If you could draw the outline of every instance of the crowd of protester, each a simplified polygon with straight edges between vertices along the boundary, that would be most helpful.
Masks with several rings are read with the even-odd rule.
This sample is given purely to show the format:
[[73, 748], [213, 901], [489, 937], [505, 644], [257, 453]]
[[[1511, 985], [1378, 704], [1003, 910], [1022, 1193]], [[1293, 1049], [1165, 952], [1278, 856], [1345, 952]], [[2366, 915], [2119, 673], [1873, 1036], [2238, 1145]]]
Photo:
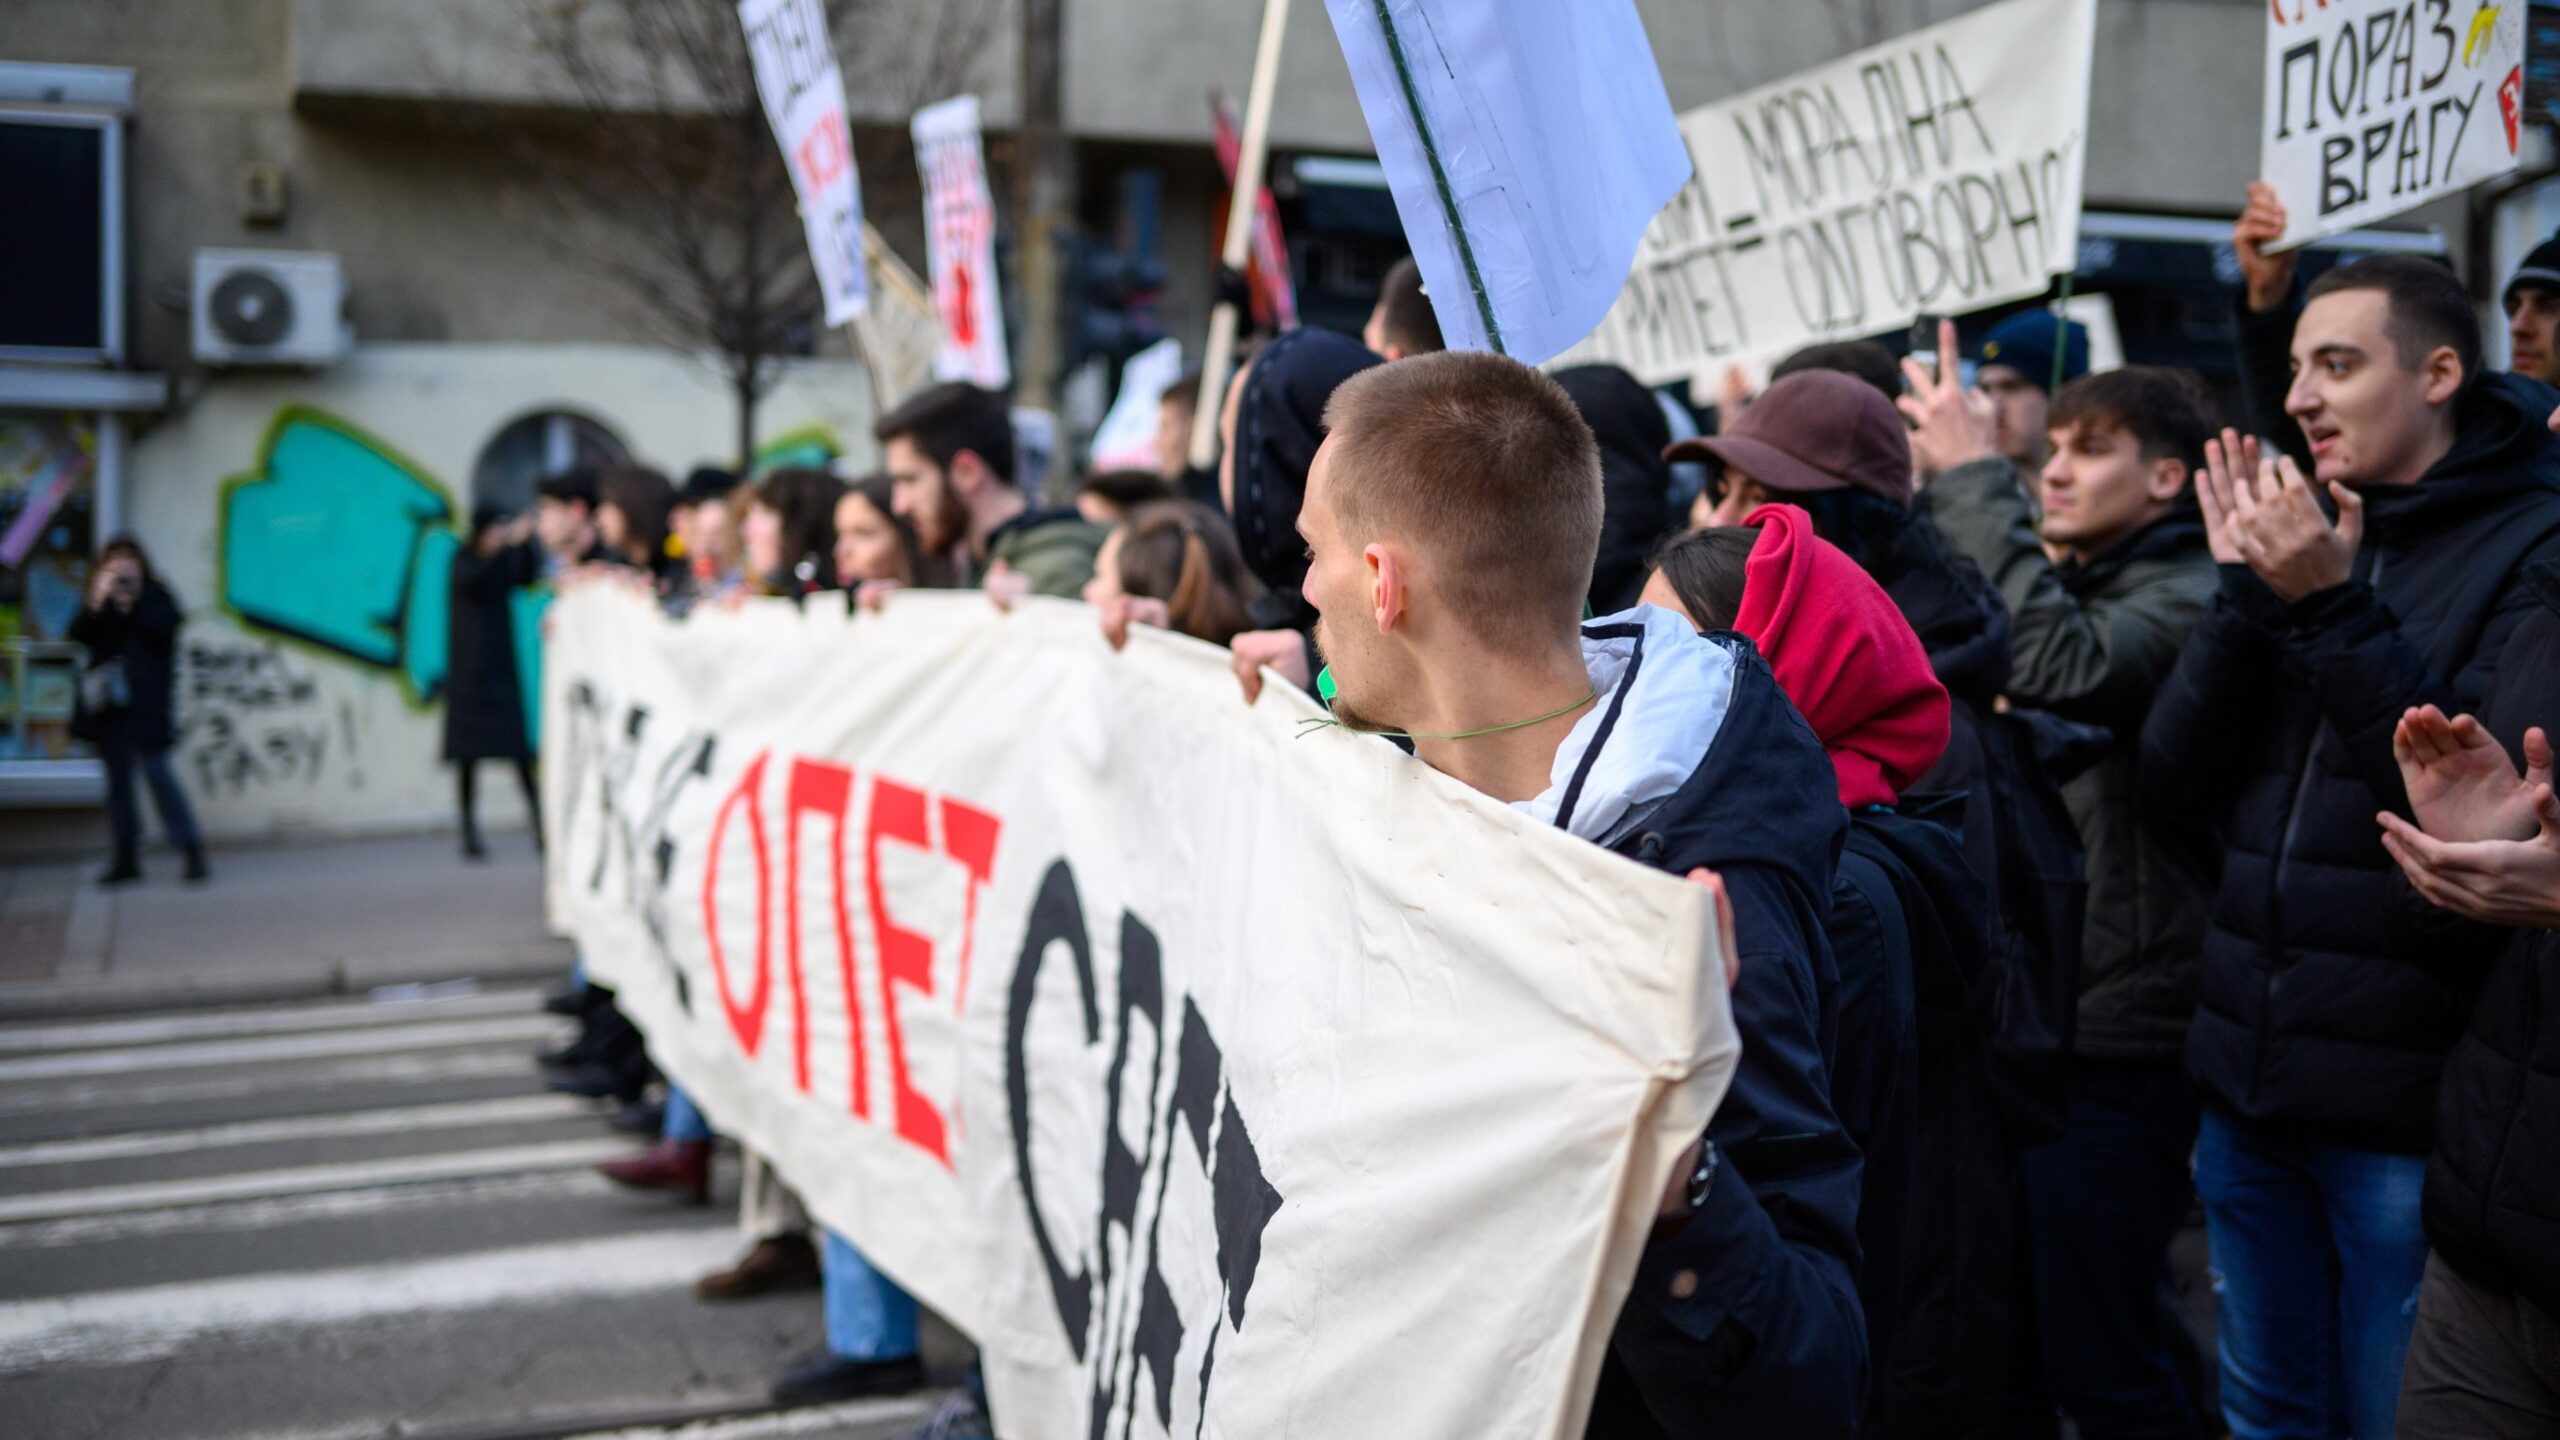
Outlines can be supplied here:
[[[447, 737], [472, 854], [475, 760], [509, 760], [532, 793], [504, 595], [537, 573], [619, 574], [671, 611], [833, 590], [866, 605], [903, 586], [1084, 598], [1114, 644], [1144, 623], [1229, 647], [1245, 702], [1276, 681], [1326, 693], [1334, 718], [1541, 820], [1716, 892], [1742, 1057], [1728, 1096], [1673, 1178], [1608, 1349], [1590, 1433], [1609, 1436], [2385, 1437], [2560, 1435], [2560, 818], [2546, 728], [2560, 725], [2560, 241], [2537, 250], [2504, 291], [2515, 370], [2492, 371], [2463, 285], [2432, 261], [2361, 259], [2299, 286], [2273, 192], [2255, 188], [2235, 232], [2241, 409], [2226, 425], [2198, 376], [2142, 365], [2092, 374], [2087, 332], [2038, 308], [1918, 358], [1855, 341], [1790, 356], [1759, 395], [1729, 386], [1713, 426], [1615, 366], [1542, 374], [1497, 356], [1447, 352], [1410, 263], [1391, 273], [1361, 342], [1309, 327], [1248, 348], [1222, 386], [1215, 470], [1188, 465], [1197, 373], [1163, 395], [1155, 470], [1092, 474], [1056, 509], [1023, 485], [1004, 397], [957, 383], [930, 387], [879, 420], [882, 474], [572, 471], [546, 479], [531, 517], [480, 516], [455, 566], [454, 679]], [[776, 1378], [784, 1402], [918, 1387], [916, 1306], [748, 1153], [739, 1263], [698, 1283], [703, 1301], [821, 1289], [828, 1344]], [[613, 1122], [654, 1142], [604, 1172], [623, 1185], [707, 1203], [714, 1137], [599, 986], [555, 997], [581, 1035], [543, 1058], [557, 1088], [618, 1103]], [[2186, 1324], [2170, 1245], [2200, 1200], [2216, 1274], [2214, 1355]], [[930, 1434], [994, 1434], [974, 1382], [943, 1405]]]

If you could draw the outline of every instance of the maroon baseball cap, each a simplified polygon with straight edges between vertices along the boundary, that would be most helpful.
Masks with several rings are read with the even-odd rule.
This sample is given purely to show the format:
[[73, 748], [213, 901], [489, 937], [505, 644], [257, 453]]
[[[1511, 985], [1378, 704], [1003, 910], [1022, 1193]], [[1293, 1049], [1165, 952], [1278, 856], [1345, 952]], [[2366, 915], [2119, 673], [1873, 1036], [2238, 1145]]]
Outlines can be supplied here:
[[1802, 492], [1858, 488], [1907, 506], [1915, 488], [1906, 425], [1892, 402], [1868, 382], [1837, 371], [1805, 370], [1783, 377], [1750, 404], [1723, 435], [1680, 441], [1664, 450], [1665, 461], [1676, 462], [1711, 456], [1772, 490]]

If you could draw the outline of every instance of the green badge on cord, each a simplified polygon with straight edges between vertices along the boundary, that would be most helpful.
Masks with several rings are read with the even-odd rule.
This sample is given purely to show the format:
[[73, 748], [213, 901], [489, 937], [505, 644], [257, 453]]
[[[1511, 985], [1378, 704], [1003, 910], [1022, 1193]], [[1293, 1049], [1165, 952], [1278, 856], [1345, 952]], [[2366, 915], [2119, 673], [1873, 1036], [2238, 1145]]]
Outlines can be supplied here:
[[1320, 670], [1316, 682], [1316, 689], [1320, 700], [1330, 707], [1337, 694], [1337, 687], [1329, 665]]

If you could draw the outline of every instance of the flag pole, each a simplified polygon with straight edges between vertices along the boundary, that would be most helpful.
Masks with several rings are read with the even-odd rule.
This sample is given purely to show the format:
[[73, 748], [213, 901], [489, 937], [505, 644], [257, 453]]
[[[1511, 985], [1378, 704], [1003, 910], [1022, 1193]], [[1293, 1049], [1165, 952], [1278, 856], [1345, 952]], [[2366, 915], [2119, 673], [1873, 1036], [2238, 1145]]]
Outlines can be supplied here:
[[[1249, 94], [1221, 257], [1223, 266], [1241, 273], [1249, 253], [1253, 217], [1265, 179], [1270, 115], [1290, 0], [1267, 0]], [[1215, 305], [1204, 355], [1189, 450], [1190, 464], [1204, 469], [1216, 459], [1226, 371], [1234, 350], [1239, 320], [1234, 303], [1223, 300]]]
[[1393, 23], [1389, 0], [1374, 0], [1376, 16], [1414, 122], [1417, 140], [1425, 154], [1450, 233], [1463, 266], [1490, 349], [1497, 354], [1508, 354], [1494, 309], [1485, 286], [1406, 53]]

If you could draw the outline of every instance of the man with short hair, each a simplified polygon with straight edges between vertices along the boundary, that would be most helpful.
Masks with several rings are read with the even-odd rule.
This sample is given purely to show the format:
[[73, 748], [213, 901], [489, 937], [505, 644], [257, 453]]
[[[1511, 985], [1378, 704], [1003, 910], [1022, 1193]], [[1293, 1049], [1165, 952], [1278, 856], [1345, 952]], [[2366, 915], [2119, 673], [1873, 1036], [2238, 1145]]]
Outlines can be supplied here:
[[2209, 450], [2199, 498], [2221, 585], [2145, 724], [2141, 775], [2159, 802], [2216, 831], [2227, 852], [2204, 946], [2201, 995], [2186, 1054], [2206, 1102], [2195, 1164], [2219, 1272], [2224, 1409], [2235, 1433], [2389, 1434], [2426, 1251], [2418, 1201], [2426, 1153], [2435, 1138], [2437, 1082], [2495, 938], [2419, 902], [2397, 878], [2372, 817], [2411, 812], [2392, 741], [2403, 712], [2430, 703], [2449, 715], [2477, 709], [2513, 630], [2535, 607], [2525, 570], [2560, 553], [2560, 451], [2543, 422], [2560, 397], [2534, 380], [2481, 370], [2479, 327], [2466, 292], [2442, 266], [2389, 255], [2342, 266], [2317, 280], [2293, 329], [2286, 409], [2307, 443], [2311, 473], [2229, 433]]
[[1348, 727], [1408, 734], [1421, 761], [1497, 799], [1646, 864], [1723, 886], [1741, 937], [1732, 1006], [1744, 1049], [1740, 1067], [1645, 1252], [1610, 1343], [1590, 1428], [1606, 1436], [1833, 1437], [1853, 1432], [1865, 1386], [1865, 1333], [1854, 1286], [1860, 1160], [1833, 1107], [1830, 1066], [1837, 982], [1823, 928], [1845, 823], [1831, 763], [1746, 639], [1700, 635], [1671, 612], [1645, 608], [1581, 624], [1602, 518], [1600, 458], [1591, 433], [1557, 382], [1503, 357], [1454, 351], [1362, 370], [1334, 391], [1297, 524], [1312, 557], [1304, 586], [1337, 687], [1334, 713]]
[[964, 553], [970, 569], [985, 581], [998, 574], [1018, 577], [1006, 583], [1040, 594], [1076, 599], [1090, 578], [1105, 533], [1071, 508], [1036, 509], [1013, 480], [1016, 455], [1012, 418], [1000, 394], [952, 381], [922, 390], [881, 418], [874, 428], [892, 484], [894, 513], [915, 527], [923, 550], [935, 556]]
[[[2085, 375], [2091, 367], [2087, 327], [2038, 307], [2002, 319], [1985, 334], [1976, 354], [1976, 385], [1992, 400], [1996, 415], [1995, 450], [2027, 474], [2040, 472], [2047, 456], [2047, 408], [2054, 387]], [[1939, 368], [1943, 379], [1951, 368], [1951, 352], [1942, 347]]]
[[[2299, 250], [2274, 251], [2269, 249], [2285, 232], [2289, 214], [2272, 186], [2261, 180], [2248, 185], [2246, 208], [2234, 224], [2233, 247], [2244, 282], [2234, 298], [2244, 410], [2261, 435], [2276, 439], [2298, 464], [2307, 463], [2298, 432], [2283, 422], [2281, 411], [2286, 388], [2289, 342], [2298, 307]], [[2560, 235], [2538, 244], [2508, 281], [2502, 296], [2511, 349], [2508, 370], [2549, 384], [2560, 385]]]
[[1934, 477], [1926, 490], [1938, 528], [1999, 587], [2010, 614], [2011, 699], [2110, 732], [2116, 743], [2102, 760], [2061, 787], [2087, 856], [2088, 898], [2077, 979], [2076, 1035], [2064, 1136], [2022, 1156], [2044, 1390], [2088, 1435], [2203, 1437], [2200, 1402], [2182, 1382], [2201, 1362], [2160, 1301], [2172, 1284], [2167, 1249], [2186, 1212], [2198, 1111], [2181, 1064], [2195, 1000], [2208, 877], [2175, 816], [2155, 812], [2138, 781], [2136, 754], [2146, 714], [2219, 583], [2189, 491], [2211, 430], [2197, 384], [2179, 372], [2138, 366], [2071, 381], [2054, 396], [2047, 418], [2051, 457], [2037, 478], [2041, 525], [2010, 461], [1994, 453], [1992, 409], [1945, 375], [1924, 395], [1912, 445]]
[[600, 501], [600, 479], [593, 469], [580, 466], [543, 476], [536, 484], [535, 534], [551, 568], [556, 572], [608, 556], [604, 555], [594, 515]]
[[1441, 351], [1444, 346], [1441, 330], [1415, 261], [1410, 256], [1393, 265], [1381, 286], [1380, 295], [1360, 337], [1369, 350], [1391, 361]]

